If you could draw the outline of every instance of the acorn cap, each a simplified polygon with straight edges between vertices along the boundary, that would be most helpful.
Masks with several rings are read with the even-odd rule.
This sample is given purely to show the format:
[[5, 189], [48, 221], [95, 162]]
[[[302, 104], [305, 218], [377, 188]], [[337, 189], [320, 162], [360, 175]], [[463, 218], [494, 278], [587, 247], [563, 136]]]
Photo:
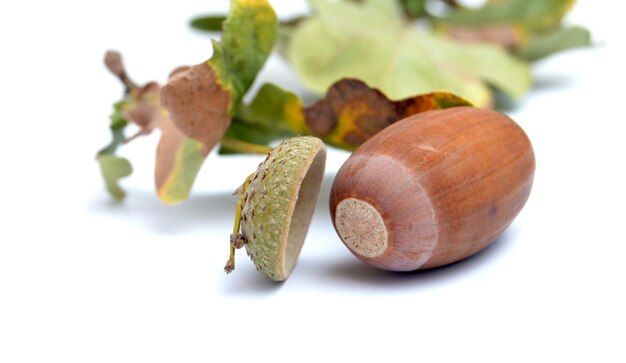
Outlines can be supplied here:
[[314, 137], [307, 136], [293, 138], [283, 142], [271, 151], [252, 176], [246, 192], [241, 219], [243, 233], [247, 241], [245, 245], [247, 252], [259, 271], [274, 281], [284, 281], [294, 268], [309, 227], [318, 197], [325, 167], [326, 150], [322, 141]]

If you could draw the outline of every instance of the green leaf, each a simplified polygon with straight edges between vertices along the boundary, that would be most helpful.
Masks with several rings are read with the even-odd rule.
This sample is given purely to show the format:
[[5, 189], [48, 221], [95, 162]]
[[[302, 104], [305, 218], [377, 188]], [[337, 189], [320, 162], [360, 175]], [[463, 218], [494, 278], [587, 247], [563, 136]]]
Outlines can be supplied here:
[[238, 104], [254, 81], [257, 74], [261, 69], [275, 44], [278, 25], [276, 14], [270, 4], [265, 0], [232, 0], [230, 13], [224, 23], [224, 30], [222, 35], [221, 42], [213, 41], [213, 47], [214, 53], [209, 62], [217, 74], [219, 82], [231, 93], [231, 107]]
[[303, 105], [301, 100], [294, 93], [284, 90], [273, 84], [265, 84], [260, 89], [253, 101], [248, 105], [242, 104], [238, 110], [237, 115], [240, 119], [247, 120], [254, 119], [254, 125], [267, 127], [271, 129], [275, 132], [277, 137], [282, 137], [285, 135], [304, 133], [308, 130], [304, 123], [304, 116], [302, 112]]
[[[240, 104], [232, 124], [226, 134], [227, 137], [259, 145], [268, 145], [273, 141], [299, 135], [309, 134], [310, 131], [304, 122], [303, 106], [301, 100], [294, 94], [272, 84], [264, 84], [252, 102], [248, 105]], [[223, 147], [219, 150], [221, 154], [232, 154], [234, 150]]]
[[558, 25], [574, 4], [576, 0], [491, 0], [484, 6], [476, 10], [463, 8], [452, 11], [447, 17], [438, 20], [444, 23], [457, 25], [470, 26], [483, 26], [491, 24], [517, 24], [522, 25], [531, 31], [542, 31], [551, 29]]
[[111, 195], [117, 199], [123, 199], [126, 194], [119, 185], [119, 179], [129, 176], [132, 172], [132, 168], [127, 159], [113, 155], [104, 153], [105, 154], [98, 154], [96, 158], [99, 163], [100, 169], [108, 190]]
[[126, 102], [124, 101], [119, 101], [113, 105], [113, 112], [110, 116], [111, 123], [110, 126], [110, 130], [112, 135], [112, 139], [111, 143], [104, 148], [99, 151], [98, 154], [114, 154], [119, 146], [123, 143], [125, 139], [124, 132], [125, 127], [128, 125], [128, 121], [124, 115], [122, 110]]
[[509, 55], [497, 46], [485, 44], [463, 44], [438, 35], [417, 30], [403, 22], [398, 10], [393, 8], [394, 2], [383, 0], [365, 0], [359, 4], [313, 0], [316, 14], [302, 24], [292, 35], [288, 58], [306, 85], [314, 91], [321, 93], [337, 80], [347, 77], [360, 79], [379, 89], [393, 99], [405, 98], [411, 95], [441, 90], [449, 91], [465, 98], [481, 108], [493, 102], [489, 85], [494, 86], [514, 98], [524, 95], [530, 87], [530, 73], [527, 65]]
[[128, 123], [128, 121], [124, 115], [122, 110], [126, 101], [121, 101], [114, 104], [114, 110], [110, 117], [111, 121], [110, 128], [112, 136], [112, 142], [97, 153], [96, 158], [99, 164], [102, 176], [105, 182], [107, 189], [112, 196], [117, 199], [122, 199], [126, 195], [119, 185], [119, 179], [128, 176], [132, 173], [132, 166], [128, 160], [114, 155], [118, 148], [125, 141], [124, 130]]
[[399, 0], [406, 14], [410, 17], [414, 18], [418, 18], [426, 15], [426, 10], [425, 6], [426, 4], [426, 0]]
[[222, 32], [222, 23], [226, 20], [226, 16], [218, 15], [217, 16], [213, 15], [203, 16], [194, 18], [190, 23], [191, 27], [197, 30], [209, 32]]
[[577, 26], [559, 28], [553, 31], [545, 33], [533, 35], [524, 46], [516, 52], [520, 57], [529, 61], [534, 61], [548, 56], [558, 52], [574, 48], [591, 46], [591, 35], [588, 29]]

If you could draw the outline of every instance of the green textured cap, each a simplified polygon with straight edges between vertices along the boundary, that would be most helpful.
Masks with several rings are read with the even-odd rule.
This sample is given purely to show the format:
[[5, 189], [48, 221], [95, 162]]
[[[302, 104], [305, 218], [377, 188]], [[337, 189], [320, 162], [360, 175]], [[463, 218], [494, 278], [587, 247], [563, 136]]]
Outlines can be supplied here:
[[325, 167], [326, 150], [322, 140], [308, 136], [306, 137], [296, 137], [283, 142], [271, 151], [252, 176], [246, 192], [242, 213], [242, 232], [246, 238], [246, 250], [259, 271], [274, 281], [284, 281], [293, 269], [305, 239], [318, 197]]

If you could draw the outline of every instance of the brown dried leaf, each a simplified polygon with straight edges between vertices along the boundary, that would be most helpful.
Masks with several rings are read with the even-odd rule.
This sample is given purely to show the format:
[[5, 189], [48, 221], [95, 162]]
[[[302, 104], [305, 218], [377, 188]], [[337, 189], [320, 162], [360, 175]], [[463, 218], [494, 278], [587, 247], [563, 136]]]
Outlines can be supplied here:
[[364, 133], [376, 132], [397, 120], [397, 114], [393, 103], [383, 93], [376, 89], [368, 87], [364, 82], [353, 79], [343, 79], [330, 87], [325, 98], [304, 109], [307, 124], [317, 135], [324, 136], [330, 133], [336, 126], [340, 118], [344, 117], [353, 118], [357, 124], [365, 127]]
[[161, 91], [161, 103], [168, 111], [172, 121], [185, 135], [202, 143], [204, 151], [208, 153], [220, 140], [230, 125], [230, 119], [228, 111], [230, 97], [228, 92], [220, 85], [212, 68], [208, 63], [205, 62], [186, 69], [178, 69], [172, 72], [173, 75]]
[[321, 137], [325, 142], [344, 149], [353, 150], [367, 140], [386, 127], [397, 121], [414, 114], [431, 110], [450, 107], [471, 105], [470, 103], [462, 98], [447, 92], [435, 92], [411, 97], [397, 101], [392, 101], [378, 89], [370, 87], [362, 81], [354, 79], [342, 79], [330, 87], [325, 98], [310, 106], [303, 109], [307, 126], [313, 131], [313, 135]]

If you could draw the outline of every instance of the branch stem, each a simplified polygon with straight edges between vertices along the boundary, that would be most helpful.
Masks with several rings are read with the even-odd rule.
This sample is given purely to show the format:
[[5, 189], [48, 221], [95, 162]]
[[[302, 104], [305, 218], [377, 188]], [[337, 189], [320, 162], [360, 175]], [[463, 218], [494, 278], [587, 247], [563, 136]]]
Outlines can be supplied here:
[[252, 174], [246, 178], [242, 188], [241, 196], [237, 203], [235, 213], [235, 218], [233, 227], [233, 231], [231, 235], [230, 250], [229, 258], [225, 267], [224, 270], [228, 273], [232, 272], [235, 268], [235, 249], [241, 247], [241, 245], [235, 246], [235, 240], [241, 240], [240, 235], [241, 219], [243, 207], [245, 200], [247, 196], [247, 191], [248, 187]]
[[251, 154], [266, 154], [272, 150], [272, 148], [268, 146], [251, 143], [224, 136], [220, 142], [221, 146], [234, 151]]

